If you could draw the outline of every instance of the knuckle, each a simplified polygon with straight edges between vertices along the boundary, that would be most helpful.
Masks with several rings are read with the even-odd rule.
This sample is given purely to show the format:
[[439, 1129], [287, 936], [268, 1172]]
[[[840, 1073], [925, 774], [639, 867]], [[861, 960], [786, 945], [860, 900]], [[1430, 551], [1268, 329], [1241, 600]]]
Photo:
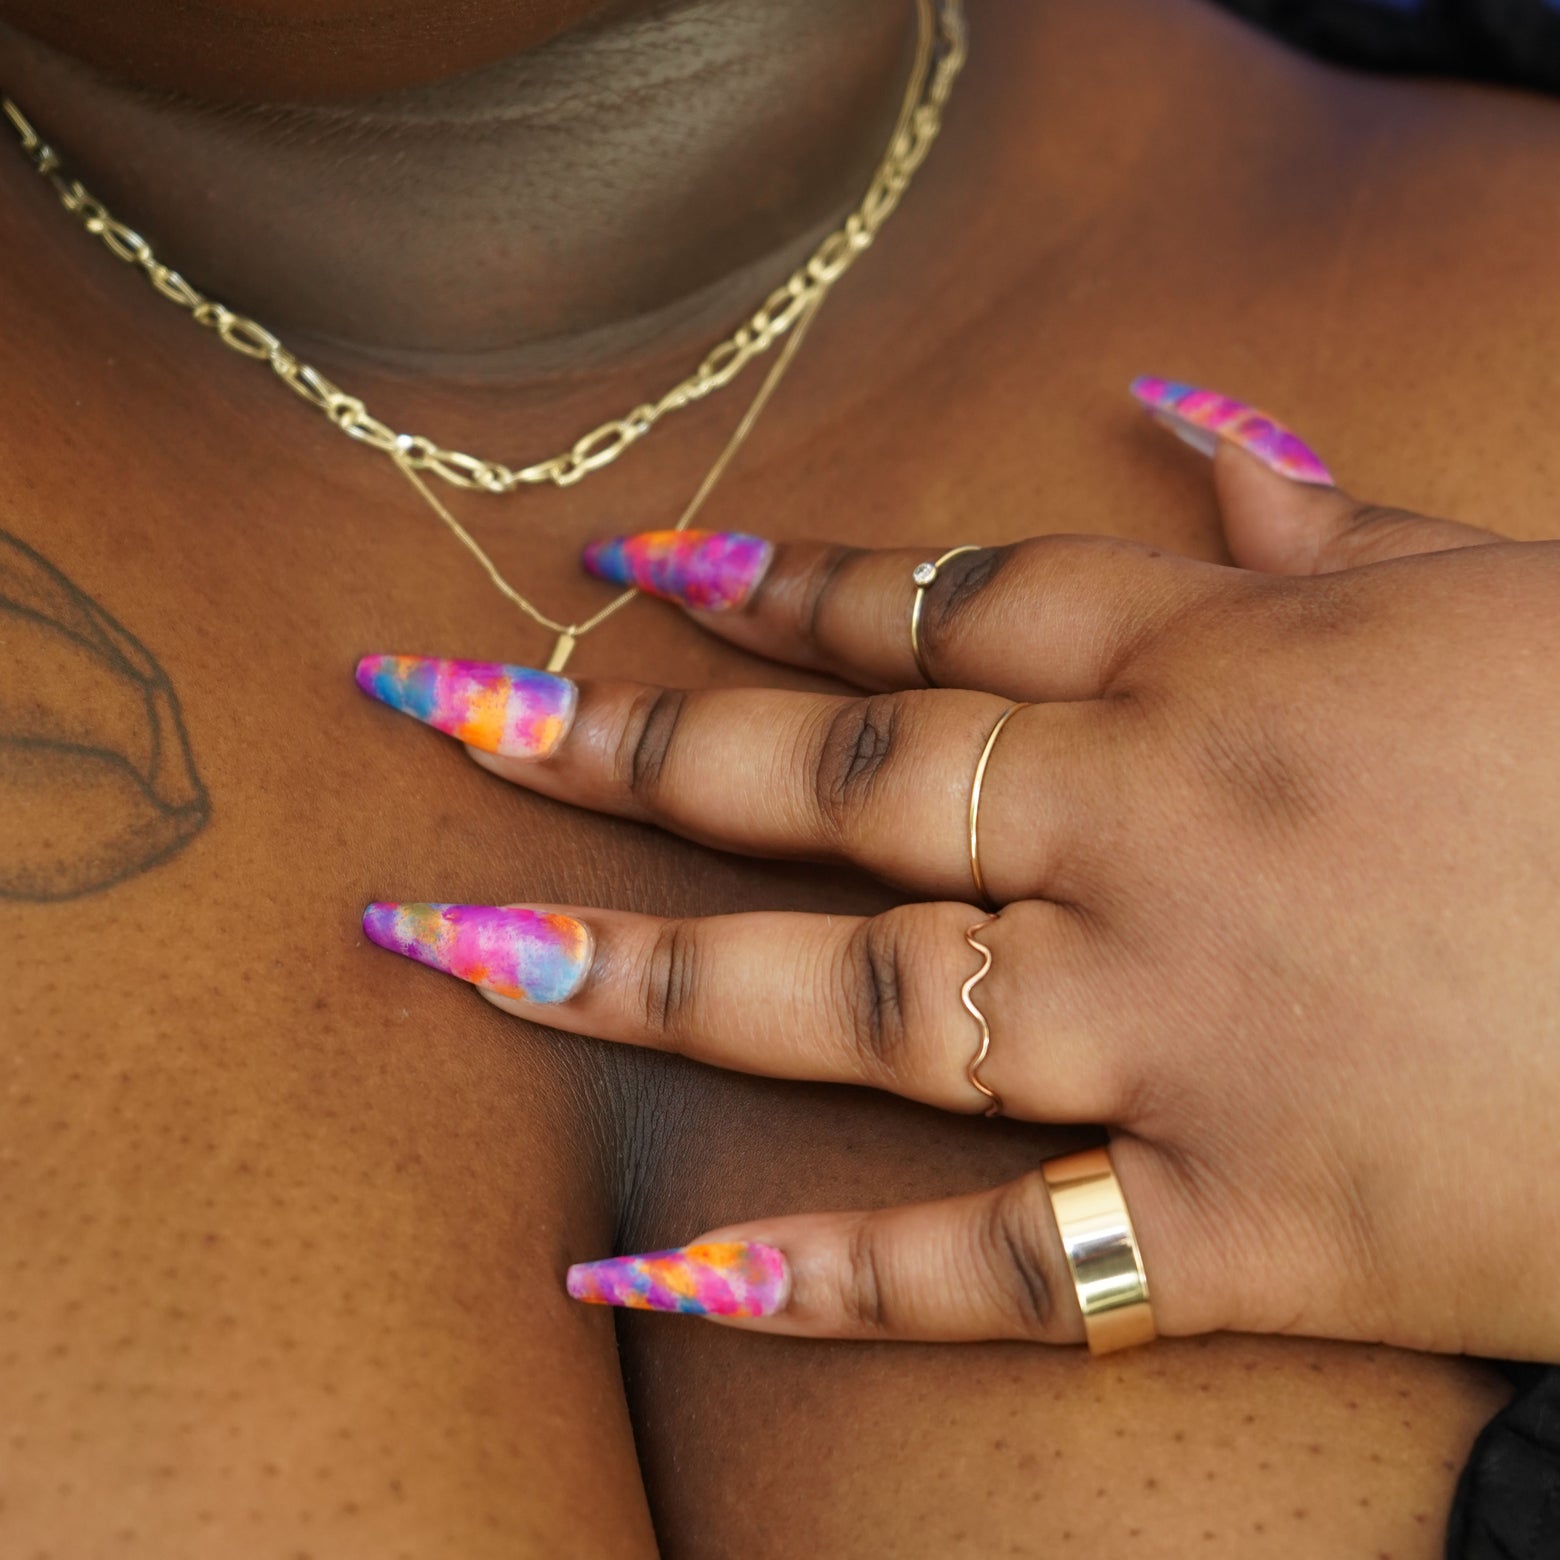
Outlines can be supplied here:
[[654, 805], [665, 772], [688, 696], [682, 690], [646, 688], [635, 697], [625, 722], [616, 757], [615, 769], [620, 782], [632, 797], [648, 808]]
[[866, 1077], [874, 1081], [898, 1082], [908, 1069], [909, 1038], [902, 981], [905, 969], [902, 922], [892, 912], [864, 921], [850, 940], [847, 951], [846, 1000], [859, 1066]]
[[1132, 685], [1157, 651], [1175, 640], [1199, 598], [1193, 592], [1174, 610], [1165, 597], [1176, 565], [1167, 561], [1162, 551], [1139, 542], [1113, 536], [1060, 534], [1033, 538], [1020, 545], [1021, 563], [1031, 594], [1055, 615], [1066, 616], [1069, 602], [1110, 599], [1109, 632], [1102, 637], [1096, 672], [1104, 697], [1132, 696]]
[[845, 701], [830, 718], [823, 732], [814, 772], [815, 803], [820, 816], [838, 843], [844, 844], [854, 835], [863, 811], [870, 805], [875, 786], [892, 751], [904, 707], [898, 695], [886, 694]]
[[639, 994], [641, 1019], [648, 1034], [664, 1040], [674, 1040], [686, 1033], [698, 990], [698, 942], [692, 922], [678, 919], [665, 922], [659, 928], [644, 967]]
[[849, 1239], [844, 1267], [841, 1277], [840, 1309], [852, 1331], [863, 1334], [886, 1334], [890, 1329], [885, 1297], [884, 1265], [880, 1239], [874, 1220], [868, 1217], [859, 1221]]
[[1058, 1281], [1046, 1258], [1045, 1232], [1053, 1216], [1043, 1176], [1037, 1171], [1001, 1188], [990, 1201], [981, 1232], [983, 1252], [1002, 1304], [1015, 1317], [1026, 1334], [1039, 1339], [1051, 1336], [1056, 1319], [1055, 1295]]
[[937, 578], [927, 591], [922, 610], [920, 633], [923, 654], [932, 666], [957, 648], [960, 638], [969, 632], [973, 621], [978, 615], [974, 608], [1010, 563], [1016, 552], [1015, 548], [980, 548], [953, 557], [938, 570]]
[[865, 549], [843, 546], [826, 548], [803, 578], [799, 599], [796, 604], [795, 615], [801, 640], [812, 649], [823, 650], [826, 633], [823, 624], [830, 603], [837, 599], [837, 586], [846, 567], [865, 555]]
[[1420, 528], [1424, 523], [1423, 517], [1413, 512], [1399, 507], [1370, 503], [1358, 503], [1350, 513], [1343, 536], [1357, 545], [1366, 544], [1388, 547], [1399, 538]]
[[1316, 765], [1310, 761], [1279, 716], [1254, 714], [1243, 720], [1230, 720], [1226, 714], [1203, 723], [1194, 760], [1226, 807], [1242, 820], [1268, 829], [1292, 829], [1315, 821], [1326, 811], [1327, 797]]
[[1342, 639], [1367, 630], [1378, 621], [1379, 609], [1369, 589], [1362, 589], [1358, 577], [1345, 571], [1292, 578], [1271, 578], [1257, 583], [1244, 600], [1232, 602], [1227, 626], [1232, 637], [1246, 635], [1249, 642], [1261, 642], [1262, 638], [1277, 644], [1313, 643], [1325, 639]]
[[1432, 523], [1421, 513], [1395, 506], [1348, 500], [1339, 514], [1335, 531], [1322, 546], [1319, 556], [1324, 563], [1341, 568], [1353, 568], [1425, 550], [1425, 529]]
[[1010, 548], [1014, 568], [1022, 572], [1031, 586], [1051, 595], [1067, 594], [1106, 570], [1115, 575], [1161, 558], [1161, 552], [1137, 542], [1113, 536], [1063, 533], [1030, 538]]

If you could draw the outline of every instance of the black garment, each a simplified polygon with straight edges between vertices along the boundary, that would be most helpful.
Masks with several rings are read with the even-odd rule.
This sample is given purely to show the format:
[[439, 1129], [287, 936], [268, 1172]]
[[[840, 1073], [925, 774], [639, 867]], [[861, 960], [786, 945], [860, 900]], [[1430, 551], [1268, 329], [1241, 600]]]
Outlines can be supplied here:
[[1223, 5], [1258, 22], [1294, 42], [1333, 59], [1379, 69], [1471, 77], [1522, 84], [1560, 93], [1560, 0], [1218, 0]]
[[[1218, 0], [1222, 4], [1314, 52], [1342, 62], [1375, 69], [1476, 78], [1522, 84], [1560, 93], [1560, 0]], [[1483, 1430], [1459, 1483], [1447, 1537], [1446, 1560], [1560, 1560], [1560, 1368], [1508, 1366], [1519, 1396]]]
[[1446, 1552], [1448, 1560], [1556, 1560], [1560, 1555], [1560, 1368], [1508, 1367], [1519, 1386], [1519, 1396], [1483, 1430], [1462, 1476], [1448, 1529]]

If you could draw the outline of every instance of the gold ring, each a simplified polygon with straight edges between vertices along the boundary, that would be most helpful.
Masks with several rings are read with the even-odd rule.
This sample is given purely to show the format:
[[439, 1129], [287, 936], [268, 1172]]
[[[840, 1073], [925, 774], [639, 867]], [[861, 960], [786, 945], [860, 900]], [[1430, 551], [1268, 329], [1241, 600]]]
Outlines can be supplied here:
[[1082, 1314], [1090, 1354], [1099, 1355], [1147, 1343], [1157, 1336], [1145, 1270], [1123, 1194], [1106, 1149], [1098, 1148], [1044, 1162], [1042, 1169]]
[[938, 572], [948, 561], [964, 553], [981, 550], [978, 545], [964, 544], [950, 550], [934, 560], [919, 563], [912, 572], [912, 579], [916, 587], [910, 621], [910, 641], [915, 664], [924, 682], [929, 686], [936, 686], [923, 660], [920, 640], [920, 632], [926, 592], [938, 577]]
[[1009, 706], [995, 723], [980, 754], [975, 771], [968, 807], [968, 833], [970, 864], [977, 898], [986, 908], [994, 910], [998, 908], [987, 889], [979, 857], [979, 811], [986, 770], [998, 739], [1008, 721], [1018, 712], [1031, 706], [1023, 703], [1016, 703]]
[[975, 935], [999, 918], [995, 915], [965, 930], [964, 937], [970, 947], [982, 955], [983, 962], [980, 968], [965, 981], [961, 989], [961, 1001], [979, 1026], [980, 1040], [978, 1050], [966, 1068], [966, 1078], [975, 1090], [990, 1102], [984, 1113], [988, 1118], [1002, 1114], [1003, 1103], [999, 1095], [981, 1080], [979, 1072], [990, 1050], [991, 1036], [988, 1022], [983, 1012], [973, 999], [972, 993], [989, 972], [993, 961], [992, 950]]

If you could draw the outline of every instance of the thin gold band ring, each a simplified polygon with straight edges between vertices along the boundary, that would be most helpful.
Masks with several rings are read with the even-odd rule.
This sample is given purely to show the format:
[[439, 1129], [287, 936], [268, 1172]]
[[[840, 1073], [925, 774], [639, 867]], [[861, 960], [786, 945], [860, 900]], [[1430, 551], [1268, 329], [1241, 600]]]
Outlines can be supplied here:
[[924, 682], [929, 686], [937, 686], [925, 665], [920, 640], [921, 626], [926, 592], [937, 579], [939, 570], [954, 557], [980, 549], [976, 544], [964, 544], [950, 550], [934, 560], [918, 564], [912, 572], [912, 579], [916, 587], [910, 620], [910, 643], [915, 664]]
[[981, 865], [979, 849], [979, 814], [985, 775], [997, 741], [1009, 720], [1019, 711], [1031, 707], [1025, 703], [1016, 703], [1009, 706], [998, 719], [989, 734], [977, 762], [968, 805], [968, 839], [971, 871], [978, 902], [994, 912], [998, 907], [988, 891]]

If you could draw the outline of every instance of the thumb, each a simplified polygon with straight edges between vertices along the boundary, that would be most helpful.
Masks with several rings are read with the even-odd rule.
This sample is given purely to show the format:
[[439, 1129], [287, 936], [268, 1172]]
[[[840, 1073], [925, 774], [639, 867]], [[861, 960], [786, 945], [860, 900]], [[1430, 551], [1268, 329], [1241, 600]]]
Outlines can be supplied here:
[[1150, 415], [1187, 444], [1213, 458], [1215, 482], [1227, 543], [1236, 562], [1244, 568], [1279, 574], [1321, 574], [1390, 559], [1501, 541], [1495, 533], [1457, 523], [1433, 519], [1405, 510], [1362, 503], [1340, 490], [1317, 453], [1282, 423], [1248, 405], [1214, 391], [1163, 378], [1144, 377], [1132, 382], [1132, 394]]
[[1235, 562], [1246, 569], [1291, 575], [1335, 572], [1395, 558], [1488, 544], [1502, 539], [1494, 533], [1471, 525], [1428, 517], [1409, 510], [1361, 502], [1337, 487], [1300, 482], [1278, 473], [1236, 445], [1222, 442], [1214, 458], [1214, 480], [1227, 543]]

